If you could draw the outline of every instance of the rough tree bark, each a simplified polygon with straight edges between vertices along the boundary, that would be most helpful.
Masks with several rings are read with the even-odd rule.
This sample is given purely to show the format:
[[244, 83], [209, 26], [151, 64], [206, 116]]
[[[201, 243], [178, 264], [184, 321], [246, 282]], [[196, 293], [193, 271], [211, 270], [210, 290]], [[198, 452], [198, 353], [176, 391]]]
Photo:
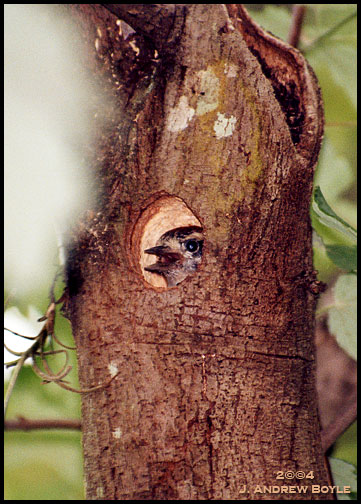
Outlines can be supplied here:
[[[67, 313], [71, 321], [77, 347], [80, 381], [84, 389], [119, 373], [107, 388], [83, 395], [82, 402], [85, 479], [88, 499], [329, 499], [333, 497], [312, 491], [312, 485], [329, 485], [321, 446], [315, 387], [315, 369], [313, 333], [315, 297], [307, 282], [312, 269], [311, 232], [309, 210], [313, 173], [323, 133], [322, 105], [316, 78], [300, 53], [256, 27], [242, 6], [220, 5], [80, 5], [69, 7], [88, 45], [89, 65], [94, 79], [102, 82], [112, 100], [99, 105], [103, 121], [95, 147], [95, 165], [102, 191], [97, 213], [90, 214], [69, 249]], [[201, 224], [206, 238], [201, 269], [175, 288], [156, 287], [145, 280], [140, 264], [139, 221], [148, 220], [165, 196], [181, 198]], [[302, 485], [306, 493], [258, 493], [256, 487]], [[137, 30], [120, 34], [118, 17]], [[313, 478], [295, 478], [295, 470], [313, 474]], [[289, 479], [276, 479], [289, 470]]]

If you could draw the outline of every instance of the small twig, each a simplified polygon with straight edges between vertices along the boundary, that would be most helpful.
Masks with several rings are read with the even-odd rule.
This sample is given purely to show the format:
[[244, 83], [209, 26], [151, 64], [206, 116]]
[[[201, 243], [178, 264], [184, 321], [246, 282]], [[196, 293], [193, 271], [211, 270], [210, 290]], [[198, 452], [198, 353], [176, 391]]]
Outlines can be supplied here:
[[117, 374], [112, 377], [107, 381], [98, 385], [92, 386], [88, 388], [76, 389], [66, 384], [63, 380], [58, 381], [54, 382], [56, 383], [62, 388], [69, 391], [80, 394], [89, 393], [108, 387], [113, 380], [119, 375], [120, 371]]
[[[21, 369], [26, 359], [33, 356], [33, 355], [42, 344], [43, 346], [44, 338], [44, 327], [36, 338], [34, 342], [27, 350], [20, 354], [20, 358], [16, 361], [11, 362], [6, 364], [8, 368], [9, 366], [16, 365], [11, 376], [6, 392], [4, 402], [4, 417], [5, 419], [8, 404], [14, 387]], [[4, 344], [5, 348], [14, 355], [19, 355], [19, 353], [11, 350]]]
[[7, 388], [4, 401], [4, 418], [5, 418], [8, 405], [11, 395], [21, 369], [25, 361], [29, 356], [28, 352], [24, 352], [23, 354], [17, 362], [15, 368], [12, 373], [11, 376], [8, 387]]
[[306, 9], [305, 5], [294, 5], [292, 9], [292, 17], [291, 24], [288, 36], [288, 43], [292, 46], [296, 48], [298, 47], [300, 38], [303, 21]]
[[64, 348], [70, 350], [76, 350], [76, 347], [68, 346], [63, 343], [56, 337], [55, 332], [52, 336], [55, 342]]
[[[4, 330], [10, 332], [14, 335], [17, 336], [30, 340], [34, 340], [38, 337], [36, 336], [28, 336], [20, 334], [5, 327], [4, 326]], [[19, 355], [14, 352], [10, 350], [9, 351], [7, 347], [7, 350], [15, 355]]]
[[[33, 359], [33, 369], [36, 374], [41, 378], [42, 378], [44, 383], [57, 382], [55, 383], [61, 382], [63, 378], [69, 374], [72, 369], [72, 366], [68, 366], [65, 364], [63, 368], [56, 374], [53, 373], [47, 364], [46, 359], [42, 359], [42, 363], [47, 372], [45, 373], [41, 370], [36, 363], [35, 359]], [[54, 352], [47, 352], [42, 355], [48, 354], [53, 355], [56, 353], [62, 352], [64, 351], [58, 351]], [[68, 361], [68, 356], [66, 353], [66, 358]]]
[[[56, 301], [54, 293], [55, 284], [59, 274], [57, 274], [52, 283], [50, 291], [50, 303], [45, 315], [37, 320], [44, 323], [38, 335], [34, 337], [25, 336], [10, 330], [6, 329], [13, 334], [33, 341], [32, 345], [24, 352], [16, 352], [4, 345], [7, 350], [18, 358], [10, 362], [6, 363], [7, 367], [15, 366], [5, 394], [4, 407], [4, 418], [6, 415], [7, 407], [16, 382], [21, 369], [26, 359], [31, 358], [33, 371], [43, 380], [43, 384], [54, 383], [67, 390], [77, 393], [89, 393], [107, 387], [119, 373], [112, 377], [104, 383], [84, 389], [76, 389], [70, 386], [64, 379], [72, 370], [72, 366], [68, 365], [69, 355], [67, 351], [74, 349], [61, 343], [55, 335], [54, 331], [56, 312], [56, 305], [61, 303], [64, 299], [65, 293]], [[47, 361], [47, 356], [56, 355], [61, 353], [65, 354], [65, 363], [62, 369], [56, 373], [53, 372]], [[58, 350], [44, 351], [46, 342], [49, 337], [53, 338], [64, 349]], [[39, 367], [36, 361], [38, 357], [45, 372]]]
[[58, 420], [35, 420], [27, 419], [20, 416], [16, 419], [12, 420], [5, 420], [4, 425], [5, 430], [25, 430], [25, 431], [37, 429], [68, 429], [81, 430], [81, 420], [70, 420], [66, 419]]
[[331, 424], [321, 431], [321, 436], [322, 446], [325, 453], [334, 443], [341, 434], [356, 420], [357, 416], [357, 397], [358, 396], [354, 395], [351, 402], [345, 411], [334, 420]]

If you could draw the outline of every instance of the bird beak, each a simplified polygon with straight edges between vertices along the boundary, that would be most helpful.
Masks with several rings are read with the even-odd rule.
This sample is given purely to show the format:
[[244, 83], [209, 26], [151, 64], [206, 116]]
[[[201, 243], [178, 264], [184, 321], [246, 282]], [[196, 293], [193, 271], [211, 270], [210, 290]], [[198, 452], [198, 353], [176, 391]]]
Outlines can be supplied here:
[[151, 265], [144, 268], [146, 271], [155, 272], [160, 272], [168, 270], [169, 266], [181, 260], [181, 254], [173, 250], [167, 246], [156, 246], [143, 251], [148, 254], [153, 254], [157, 256], [158, 260], [156, 263]]
[[166, 255], [166, 253], [170, 251], [170, 249], [169, 247], [161, 246], [157, 246], [144, 250], [145, 253], [149, 254], [153, 254], [159, 257], [162, 256]]

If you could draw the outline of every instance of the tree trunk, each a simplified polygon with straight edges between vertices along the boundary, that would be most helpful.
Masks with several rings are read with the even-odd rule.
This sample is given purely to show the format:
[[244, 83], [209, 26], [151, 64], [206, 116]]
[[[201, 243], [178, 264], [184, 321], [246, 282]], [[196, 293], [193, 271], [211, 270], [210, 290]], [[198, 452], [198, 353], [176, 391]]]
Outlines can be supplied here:
[[[99, 104], [103, 122], [98, 125], [95, 166], [103, 188], [96, 213], [91, 214], [69, 249], [67, 313], [71, 321], [78, 354], [79, 378], [83, 389], [116, 378], [105, 388], [82, 395], [84, 461], [87, 499], [273, 499], [300, 500], [333, 498], [310, 487], [329, 484], [321, 448], [315, 384], [315, 353], [313, 337], [315, 298], [307, 282], [313, 268], [309, 211], [313, 172], [321, 143], [323, 124], [321, 99], [315, 77], [300, 53], [259, 29], [240, 6], [216, 4], [158, 5], [150, 4], [80, 5], [70, 7], [88, 43], [89, 63], [94, 79], [103, 82], [111, 101]], [[200, 224], [205, 238], [201, 267], [176, 287], [167, 288], [161, 276], [146, 271], [144, 248], [154, 245], [166, 230]], [[120, 36], [117, 15], [138, 31]], [[305, 494], [279, 490], [302, 485]]]

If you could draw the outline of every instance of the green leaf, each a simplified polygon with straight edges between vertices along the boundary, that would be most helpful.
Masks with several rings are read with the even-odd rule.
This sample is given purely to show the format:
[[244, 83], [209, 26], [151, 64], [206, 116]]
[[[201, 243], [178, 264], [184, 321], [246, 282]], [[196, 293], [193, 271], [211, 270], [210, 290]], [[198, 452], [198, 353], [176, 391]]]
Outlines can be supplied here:
[[334, 288], [334, 304], [329, 310], [328, 324], [330, 332], [336, 337], [337, 342], [342, 349], [355, 360], [357, 360], [357, 275], [352, 274], [342, 275], [338, 278]]
[[349, 271], [357, 271], [357, 247], [355, 246], [329, 245], [325, 245], [326, 251], [329, 258], [340, 268]]
[[340, 459], [353, 465], [357, 467], [357, 419], [347, 428], [345, 432], [338, 437], [332, 451], [332, 457]]
[[336, 458], [330, 457], [329, 462], [330, 466], [334, 483], [337, 486], [341, 489], [345, 487], [345, 486], [350, 487], [351, 493], [349, 494], [343, 493], [337, 494], [337, 500], [355, 500], [356, 496], [357, 488], [357, 471], [355, 466], [344, 461]]
[[347, 223], [333, 211], [326, 201], [319, 186], [315, 188], [311, 206], [311, 211], [318, 222], [331, 229], [337, 231], [342, 234], [345, 238], [350, 239], [352, 243], [356, 245], [357, 236], [357, 232], [352, 226]]

